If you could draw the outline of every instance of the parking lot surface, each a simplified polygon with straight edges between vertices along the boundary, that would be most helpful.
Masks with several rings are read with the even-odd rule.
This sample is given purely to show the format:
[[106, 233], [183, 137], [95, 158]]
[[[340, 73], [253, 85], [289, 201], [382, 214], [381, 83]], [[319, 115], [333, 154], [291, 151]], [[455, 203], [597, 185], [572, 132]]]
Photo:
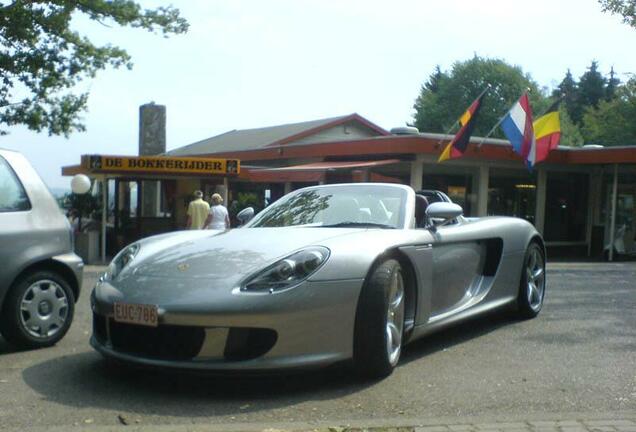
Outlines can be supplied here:
[[[57, 346], [45, 350], [17, 352], [0, 339], [0, 430], [104, 429], [119, 428], [156, 430], [158, 424], [173, 430], [260, 430], [271, 428], [299, 430], [332, 426], [410, 426], [408, 430], [452, 430], [449, 426], [474, 426], [517, 422], [518, 430], [566, 430], [567, 426], [581, 430], [629, 430], [636, 416], [636, 263], [596, 263], [578, 264], [558, 263], [549, 266], [546, 305], [537, 319], [519, 322], [506, 314], [490, 315], [428, 337], [407, 347], [399, 367], [390, 377], [378, 382], [361, 381], [344, 368], [285, 376], [251, 377], [206, 376], [124, 368], [110, 365], [88, 346], [91, 324], [88, 296], [99, 269], [88, 267], [72, 330]], [[553, 422], [538, 426], [530, 422]]]

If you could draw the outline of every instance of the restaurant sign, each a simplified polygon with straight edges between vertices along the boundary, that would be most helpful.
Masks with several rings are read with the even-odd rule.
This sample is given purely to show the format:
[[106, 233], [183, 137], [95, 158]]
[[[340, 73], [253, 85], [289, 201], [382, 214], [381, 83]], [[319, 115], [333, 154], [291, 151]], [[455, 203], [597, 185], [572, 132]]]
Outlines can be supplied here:
[[132, 157], [128, 156], [82, 155], [82, 168], [94, 173], [129, 173], [164, 174], [200, 174], [237, 175], [240, 171], [240, 161], [236, 159], [219, 159], [184, 157], [148, 156]]

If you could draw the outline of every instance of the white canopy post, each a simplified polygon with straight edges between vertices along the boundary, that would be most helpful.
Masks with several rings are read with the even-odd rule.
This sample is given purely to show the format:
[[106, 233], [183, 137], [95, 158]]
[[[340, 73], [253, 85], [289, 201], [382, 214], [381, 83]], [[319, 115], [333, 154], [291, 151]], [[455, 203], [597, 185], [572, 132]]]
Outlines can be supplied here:
[[108, 201], [108, 179], [105, 175], [102, 180], [102, 210], [101, 233], [101, 259], [102, 263], [106, 263], [106, 239], [107, 229], [106, 225], [107, 221]]
[[612, 195], [612, 200], [610, 222], [610, 234], [609, 257], [609, 261], [613, 261], [614, 257], [615, 228], [616, 224], [616, 217], [617, 197], [618, 175], [618, 164], [614, 164], [614, 173]]

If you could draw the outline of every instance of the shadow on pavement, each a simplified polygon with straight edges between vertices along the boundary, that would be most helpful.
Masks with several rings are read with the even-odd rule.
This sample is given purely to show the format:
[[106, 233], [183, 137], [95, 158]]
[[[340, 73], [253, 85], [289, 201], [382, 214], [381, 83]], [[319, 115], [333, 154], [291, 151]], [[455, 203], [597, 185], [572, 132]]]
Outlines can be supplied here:
[[0, 337], [0, 356], [7, 354], [8, 354], [23, 351], [19, 349], [10, 344], [1, 336]]
[[[343, 365], [322, 370], [292, 374], [244, 377], [221, 375], [214, 376], [190, 373], [181, 373], [163, 369], [144, 369], [124, 366], [104, 360], [98, 353], [88, 352], [63, 357], [43, 362], [23, 371], [24, 382], [51, 401], [79, 408], [88, 406], [147, 415], [163, 415], [193, 417], [231, 415], [296, 405], [303, 402], [335, 399], [362, 391], [376, 382], [359, 378], [348, 368]], [[410, 345], [405, 351], [400, 366], [422, 359], [435, 352], [491, 332], [502, 326], [514, 323], [509, 314], [500, 313], [469, 322], [425, 338]]]
[[405, 348], [400, 361], [400, 365], [404, 365], [432, 354], [480, 337], [495, 331], [500, 328], [512, 325], [520, 321], [515, 318], [512, 311], [498, 311], [474, 318], [419, 339], [408, 345]]
[[184, 417], [213, 416], [246, 413], [298, 404], [303, 401], [329, 399], [357, 392], [373, 384], [356, 378], [348, 369], [341, 367], [318, 371], [293, 374], [243, 377], [233, 376], [216, 376], [157, 369], [140, 369], [106, 361], [98, 353], [88, 352], [42, 362], [23, 371], [23, 379], [28, 385], [51, 401], [79, 408], [88, 406], [147, 415], [166, 415]]
[[[527, 339], [544, 345], [558, 345], [565, 348], [579, 346], [583, 344], [621, 352], [633, 353], [635, 345], [633, 341], [636, 337], [636, 316], [633, 312], [636, 308], [636, 267], [630, 266], [613, 271], [595, 268], [585, 269], [564, 269], [552, 271], [549, 275], [551, 283], [569, 287], [569, 290], [547, 291], [546, 306], [540, 318], [549, 324], [544, 332], [528, 336]], [[576, 291], [576, 295], [572, 295], [572, 291]]]

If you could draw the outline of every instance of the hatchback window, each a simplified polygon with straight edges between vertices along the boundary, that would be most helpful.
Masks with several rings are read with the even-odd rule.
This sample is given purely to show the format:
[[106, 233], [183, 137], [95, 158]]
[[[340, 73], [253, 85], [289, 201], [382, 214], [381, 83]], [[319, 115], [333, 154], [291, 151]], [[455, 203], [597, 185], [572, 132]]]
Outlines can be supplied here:
[[11, 212], [28, 210], [31, 208], [29, 200], [22, 185], [8, 163], [0, 156], [0, 212]]

